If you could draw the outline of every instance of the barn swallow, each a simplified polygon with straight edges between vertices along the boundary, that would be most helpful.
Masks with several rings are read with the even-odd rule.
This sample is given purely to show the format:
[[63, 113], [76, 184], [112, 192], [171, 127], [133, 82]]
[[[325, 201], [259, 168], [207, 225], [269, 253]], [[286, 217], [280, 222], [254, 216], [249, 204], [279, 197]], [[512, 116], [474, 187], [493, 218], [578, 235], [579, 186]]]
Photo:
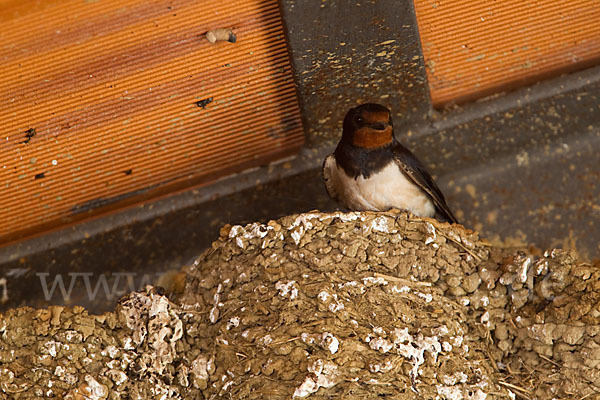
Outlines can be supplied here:
[[419, 217], [433, 217], [450, 222], [457, 223], [457, 219], [450, 210], [441, 191], [425, 167], [411, 152], [397, 141], [394, 135], [390, 109], [378, 104], [368, 103], [351, 109], [344, 118], [342, 137], [334, 152], [325, 158], [322, 171], [324, 181], [329, 196], [347, 209], [357, 211], [384, 211], [394, 208], [407, 210]]

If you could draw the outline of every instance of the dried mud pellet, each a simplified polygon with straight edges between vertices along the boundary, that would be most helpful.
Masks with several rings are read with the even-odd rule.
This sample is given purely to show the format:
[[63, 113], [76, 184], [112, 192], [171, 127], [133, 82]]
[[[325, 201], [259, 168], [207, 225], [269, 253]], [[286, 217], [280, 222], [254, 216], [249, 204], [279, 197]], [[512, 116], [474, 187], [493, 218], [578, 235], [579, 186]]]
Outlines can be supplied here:
[[512, 341], [506, 340], [500, 340], [498, 343], [498, 348], [504, 352], [507, 352], [514, 347]]
[[512, 289], [516, 291], [522, 289], [524, 285], [523, 283], [517, 281], [513, 281], [513, 283], [511, 285]]
[[596, 359], [589, 356], [589, 352], [583, 351], [582, 350], [583, 362], [584, 360], [584, 365], [589, 368], [595, 369], [600, 366], [600, 359]]
[[237, 38], [232, 29], [230, 28], [221, 28], [207, 31], [205, 35], [208, 41], [213, 44], [219, 41], [226, 41], [232, 43], [236, 42]]
[[513, 284], [515, 276], [515, 275], [512, 271], [508, 271], [503, 274], [502, 275], [499, 279], [499, 282], [503, 285], [509, 285]]
[[529, 296], [529, 290], [527, 289], [523, 289], [516, 291], [512, 292], [510, 296], [511, 298], [511, 305], [516, 309], [518, 309], [522, 307], [527, 303]]
[[449, 294], [454, 297], [461, 297], [465, 295], [466, 295], [466, 293], [464, 289], [462, 287], [458, 286], [459, 287], [450, 287], [448, 290], [448, 294]]
[[495, 288], [495, 287], [500, 275], [498, 271], [492, 270], [488, 268], [483, 268], [479, 273], [480, 276], [482, 280], [485, 284], [487, 288], [487, 289], [491, 289]]
[[299, 346], [298, 346], [294, 348], [290, 354], [289, 358], [293, 363], [298, 364], [305, 360], [309, 354], [305, 349]]
[[484, 309], [488, 307], [490, 303], [490, 301], [489, 296], [487, 292], [482, 290], [476, 290], [470, 297], [470, 301], [472, 306], [476, 309]]
[[[539, 344], [533, 344], [532, 349], [539, 355], [540, 355], [544, 356], [548, 358], [552, 358], [553, 352], [553, 346], [551, 345]], [[535, 365], [539, 364], [542, 360], [537, 360], [537, 362]]]
[[494, 336], [499, 340], [504, 340], [508, 339], [508, 330], [505, 324], [498, 324], [495, 329], [494, 332]]
[[552, 333], [552, 337], [554, 341], [554, 343], [558, 343], [561, 339], [563, 335], [568, 327], [564, 324], [557, 324], [556, 327]]
[[462, 283], [462, 288], [468, 293], [472, 293], [476, 291], [479, 286], [481, 282], [481, 278], [478, 273], [472, 273], [472, 274], [465, 276]]
[[571, 310], [570, 316], [572, 320], [579, 320], [589, 312], [590, 312], [591, 308], [592, 308], [592, 304], [582, 303], [578, 303], [574, 304]]
[[446, 282], [448, 285], [451, 288], [460, 286], [461, 282], [461, 277], [454, 275], [447, 277]]
[[263, 366], [262, 370], [262, 374], [266, 376], [268, 376], [272, 375], [275, 370], [272, 362], [268, 362]]
[[556, 317], [557, 322], [566, 323], [569, 321], [570, 313], [572, 306], [572, 304], [559, 308], [556, 308], [553, 310], [554, 314], [555, 319]]
[[273, 352], [278, 355], [283, 355], [281, 356], [289, 355], [292, 351], [294, 347], [291, 342], [287, 342], [287, 343], [282, 344], [273, 348]]
[[494, 298], [498, 298], [501, 297], [505, 298], [506, 296], [507, 290], [506, 286], [501, 285], [497, 285], [494, 289], [490, 290], [490, 296]]
[[297, 372], [296, 367], [288, 364], [286, 364], [286, 368], [282, 370], [278, 371], [278, 378], [282, 380], [283, 381], [290, 381], [296, 379]]
[[562, 335], [562, 340], [566, 343], [570, 345], [574, 345], [578, 343], [584, 335], [585, 331], [585, 326], [567, 326], [565, 330]]
[[556, 358], [561, 361], [561, 364], [566, 368], [578, 370], [580, 369], [583, 363], [582, 356], [578, 353], [567, 352], [563, 352], [558, 354]]
[[56, 326], [60, 324], [61, 316], [62, 312], [66, 308], [62, 306], [50, 306], [49, 308], [51, 311], [52, 316], [51, 323], [52, 325]]
[[593, 325], [589, 326], [590, 325], [586, 326], [586, 334], [591, 337], [596, 337], [600, 331], [600, 325]]
[[530, 367], [535, 367], [540, 364], [540, 359], [537, 352], [531, 351], [527, 350], [529, 351], [522, 351], [521, 354], [521, 361], [526, 365]]
[[528, 331], [529, 337], [538, 341], [546, 345], [553, 345], [553, 338], [552, 334], [557, 325], [550, 323], [546, 323], [544, 324], [536, 324], [531, 327]]

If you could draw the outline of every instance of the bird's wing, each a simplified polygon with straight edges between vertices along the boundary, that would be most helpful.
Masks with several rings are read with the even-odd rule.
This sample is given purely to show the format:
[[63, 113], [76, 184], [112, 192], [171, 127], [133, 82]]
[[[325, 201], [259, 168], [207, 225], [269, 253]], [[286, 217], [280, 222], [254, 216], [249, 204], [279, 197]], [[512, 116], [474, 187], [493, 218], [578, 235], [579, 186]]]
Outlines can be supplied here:
[[438, 212], [443, 217], [449, 222], [458, 223], [456, 218], [449, 208], [441, 191], [429, 173], [417, 158], [405, 147], [398, 143], [393, 149], [395, 162], [409, 178], [431, 197]]
[[329, 196], [335, 201], [339, 202], [339, 195], [336, 189], [336, 186], [334, 182], [333, 170], [337, 167], [337, 164], [334, 153], [328, 155], [325, 159], [323, 163], [322, 170], [322, 175], [325, 186]]

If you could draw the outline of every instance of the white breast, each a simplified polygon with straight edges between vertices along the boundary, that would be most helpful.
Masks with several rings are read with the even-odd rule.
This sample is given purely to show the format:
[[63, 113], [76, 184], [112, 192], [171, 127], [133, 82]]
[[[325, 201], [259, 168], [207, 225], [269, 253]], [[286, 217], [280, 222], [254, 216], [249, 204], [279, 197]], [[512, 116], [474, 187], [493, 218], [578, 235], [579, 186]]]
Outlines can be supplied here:
[[366, 179], [361, 176], [355, 178], [347, 176], [344, 170], [338, 166], [333, 154], [326, 158], [323, 170], [326, 186], [330, 196], [340, 202], [345, 208], [358, 211], [370, 210], [375, 211], [384, 211], [392, 208], [405, 209], [418, 216], [427, 217], [433, 217], [435, 213], [435, 208], [429, 196], [408, 178], [402, 172], [395, 162], [391, 162], [385, 168]]

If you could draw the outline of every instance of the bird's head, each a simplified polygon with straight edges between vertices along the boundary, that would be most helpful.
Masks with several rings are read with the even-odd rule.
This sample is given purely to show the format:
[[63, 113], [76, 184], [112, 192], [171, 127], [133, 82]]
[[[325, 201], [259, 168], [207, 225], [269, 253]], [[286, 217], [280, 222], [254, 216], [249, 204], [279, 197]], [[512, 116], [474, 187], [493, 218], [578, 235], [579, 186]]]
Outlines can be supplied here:
[[390, 110], [384, 106], [373, 103], [365, 103], [349, 110], [344, 119], [342, 140], [354, 146], [368, 149], [372, 149], [382, 147], [391, 144], [394, 138], [392, 121]]

